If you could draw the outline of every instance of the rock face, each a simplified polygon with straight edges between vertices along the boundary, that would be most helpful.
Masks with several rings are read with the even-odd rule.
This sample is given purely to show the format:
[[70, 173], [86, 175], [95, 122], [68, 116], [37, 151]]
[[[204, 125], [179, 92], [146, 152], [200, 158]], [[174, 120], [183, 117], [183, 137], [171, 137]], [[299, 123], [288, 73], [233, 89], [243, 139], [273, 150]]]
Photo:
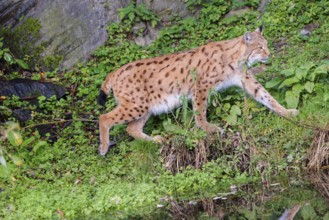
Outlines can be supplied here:
[[130, 0], [82, 0], [78, 1], [58, 0], [8, 0], [0, 2], [0, 25], [9, 26], [13, 28], [20, 24], [20, 18], [26, 18], [31, 17], [38, 18], [42, 25], [40, 42], [46, 45], [44, 56], [55, 54], [63, 56], [63, 60], [62, 67], [70, 68], [76, 63], [80, 61], [85, 61], [89, 56], [92, 51], [105, 42], [107, 38], [106, 27], [109, 23], [118, 21], [117, 10], [119, 8], [125, 7], [129, 4]]
[[[45, 45], [45, 50], [43, 56], [54, 55], [60, 55], [63, 59], [61, 67], [69, 68], [78, 62], [86, 61], [93, 50], [105, 43], [107, 39], [106, 27], [112, 22], [118, 22], [119, 20], [117, 9], [127, 7], [133, 0], [0, 0], [0, 25], [14, 28], [21, 24], [24, 19], [32, 17], [38, 18], [42, 25], [41, 34], [41, 39], [36, 43], [40, 45]], [[191, 11], [187, 9], [186, 1], [168, 0], [135, 0], [135, 4], [145, 4], [148, 9], [155, 12], [160, 20], [160, 24], [154, 29], [151, 25], [143, 22], [137, 23], [134, 28], [139, 31], [142, 28], [142, 36], [136, 35], [135, 42], [140, 45], [145, 46], [151, 43], [157, 36], [159, 31], [163, 26], [170, 25], [172, 18], [176, 16], [183, 18], [194, 15]], [[260, 4], [259, 11], [263, 12], [267, 4], [270, 0], [260, 0]], [[236, 13], [241, 13], [246, 11], [246, 9], [242, 9]], [[193, 11], [197, 14], [199, 12]]]
[[47, 98], [49, 98], [54, 95], [58, 98], [60, 98], [64, 96], [66, 92], [66, 90], [62, 87], [49, 82], [41, 82], [33, 80], [27, 79], [13, 79], [15, 80], [4, 81], [0, 80], [0, 96], [17, 96], [23, 99], [31, 99], [36, 98], [39, 96], [44, 96]]
[[178, 16], [182, 18], [193, 15], [187, 8], [185, 4], [186, 1], [168, 0], [137, 0], [137, 4], [141, 3], [146, 5], [147, 7], [158, 15], [164, 23], [169, 22], [173, 15]]
[[142, 46], [147, 46], [155, 40], [158, 35], [159, 31], [165, 26], [171, 23], [171, 19], [175, 16], [182, 18], [189, 16], [194, 16], [192, 12], [188, 10], [185, 4], [185, 1], [169, 0], [137, 0], [135, 4], [145, 4], [147, 8], [155, 13], [160, 19], [160, 24], [156, 28], [152, 28], [149, 24], [142, 22], [136, 24], [134, 28], [138, 29], [142, 27], [143, 31], [143, 36], [136, 36], [135, 43]]
[[[107, 36], [106, 28], [109, 23], [118, 21], [117, 9], [128, 6], [131, 0], [81, 0], [77, 1], [67, 0], [0, 0], [0, 25], [14, 28], [21, 23], [21, 20], [29, 17], [38, 18], [42, 25], [41, 34], [41, 38], [38, 44], [47, 45], [43, 56], [52, 55], [61, 55], [63, 58], [62, 67], [71, 68], [74, 64], [87, 60], [91, 52], [101, 45], [105, 43]], [[167, 0], [137, 0], [136, 4], [144, 3], [150, 9], [157, 13], [161, 21], [165, 22], [169, 21], [172, 15], [176, 15], [184, 17], [190, 14], [183, 1]], [[148, 28], [144, 35], [145, 39], [137, 39], [136, 43], [141, 42], [140, 45], [147, 45], [157, 36], [158, 30]]]
[[14, 26], [18, 23], [21, 16], [26, 16], [29, 11], [36, 6], [37, 2], [37, 0], [8, 0], [4, 1], [0, 1], [0, 25], [8, 26], [6, 25]]

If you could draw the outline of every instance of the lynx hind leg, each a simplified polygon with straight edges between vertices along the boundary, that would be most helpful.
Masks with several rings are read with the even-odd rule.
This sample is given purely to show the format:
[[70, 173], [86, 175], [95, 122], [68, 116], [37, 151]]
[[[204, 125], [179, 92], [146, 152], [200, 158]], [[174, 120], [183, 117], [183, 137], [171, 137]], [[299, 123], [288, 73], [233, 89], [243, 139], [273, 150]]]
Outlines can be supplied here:
[[145, 124], [149, 118], [151, 114], [152, 113], [149, 113], [139, 119], [132, 121], [128, 124], [127, 131], [130, 135], [136, 139], [142, 139], [150, 141], [153, 141], [158, 143], [162, 143], [164, 140], [164, 138], [162, 136], [158, 135], [154, 137], [151, 137], [147, 135], [143, 132], [143, 128]]
[[144, 133], [143, 130], [143, 128], [145, 124], [150, 116], [150, 114], [148, 114], [136, 120], [129, 122], [129, 123], [126, 130], [128, 133], [130, 135], [136, 139], [139, 139], [152, 140], [152, 138]]
[[206, 115], [207, 111], [207, 100], [208, 92], [203, 90], [201, 90], [196, 93], [195, 94], [193, 98], [193, 108], [195, 112], [195, 119], [197, 126], [204, 130], [208, 133], [219, 133], [223, 134], [224, 130], [221, 128], [213, 124], [211, 124], [208, 122], [207, 121]]
[[129, 104], [123, 105], [125, 104], [121, 104], [118, 106], [110, 112], [102, 115], [100, 115], [99, 120], [100, 142], [99, 151], [100, 155], [104, 156], [108, 151], [109, 147], [113, 142], [111, 143], [109, 137], [109, 131], [112, 126], [119, 124], [127, 123], [138, 119], [144, 117], [142, 116], [146, 115], [136, 111], [136, 106], [130, 106], [129, 108]]

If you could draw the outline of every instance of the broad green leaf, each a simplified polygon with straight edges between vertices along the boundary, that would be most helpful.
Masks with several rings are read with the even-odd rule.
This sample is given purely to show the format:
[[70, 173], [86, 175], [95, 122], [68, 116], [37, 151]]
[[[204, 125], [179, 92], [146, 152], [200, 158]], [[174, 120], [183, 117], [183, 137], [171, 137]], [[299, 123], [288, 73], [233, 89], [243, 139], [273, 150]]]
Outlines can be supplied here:
[[0, 152], [1, 153], [0, 156], [0, 163], [1, 165], [6, 166], [6, 161], [3, 155], [2, 156], [2, 152]]
[[[212, 102], [212, 106], [217, 107], [219, 105], [217, 104], [218, 102], [214, 99]], [[208, 98], [209, 99], [210, 99], [209, 95]]]
[[231, 104], [229, 103], [225, 103], [223, 107], [224, 111], [228, 111], [231, 107]]
[[319, 66], [318, 66], [314, 71], [316, 75], [325, 74], [327, 74], [329, 70], [329, 64], [323, 64]]
[[296, 78], [300, 80], [303, 79], [305, 79], [308, 73], [308, 69], [305, 69], [297, 68], [295, 72], [296, 74]]
[[287, 86], [289, 87], [298, 82], [299, 82], [299, 79], [295, 78], [297, 77], [292, 77], [290, 78], [289, 78], [283, 81], [283, 82], [279, 87], [279, 89], [284, 88], [282, 87]]
[[[215, 112], [216, 115], [220, 115], [222, 111], [223, 110], [219, 107], [216, 107]], [[329, 97], [329, 96], [328, 95], [328, 97]]]
[[[0, 104], [0, 112], [3, 114], [8, 114], [6, 113], [11, 114], [12, 113], [11, 109], [7, 108], [8, 107], [2, 106]], [[6, 99], [6, 97], [4, 96], [0, 96], [2, 98]]]
[[9, 132], [8, 130], [8, 139], [10, 143], [14, 146], [20, 146], [18, 145], [22, 144], [22, 138], [19, 132], [14, 130], [10, 130]]
[[135, 14], [132, 12], [131, 11], [128, 15], [128, 18], [131, 20], [129, 21], [133, 21], [135, 17]]
[[291, 68], [289, 69], [283, 70], [282, 69], [281, 74], [288, 77], [294, 75], [295, 73], [295, 68]]
[[299, 101], [300, 94], [298, 92], [294, 91], [287, 91], [285, 95], [285, 100], [287, 104], [287, 107], [290, 108], [294, 109], [297, 108]]
[[6, 122], [6, 129], [9, 130], [16, 130], [20, 129], [19, 124], [11, 121], [7, 121], [9, 122]]
[[4, 53], [4, 58], [7, 62], [11, 64], [13, 61], [11, 54], [7, 53]]
[[180, 133], [184, 132], [186, 131], [179, 126], [174, 124], [173, 124], [169, 121], [165, 121], [164, 123], [163, 121], [163, 126], [165, 131], [177, 134], [182, 134]]
[[324, 94], [324, 100], [323, 98], [324, 102], [327, 102], [329, 99], [329, 94], [325, 93], [327, 94]]
[[315, 80], [317, 73], [314, 71], [313, 71], [309, 74], [308, 79], [313, 82]]
[[312, 93], [315, 85], [313, 82], [312, 82], [309, 81], [305, 83], [304, 87], [306, 90], [307, 91], [310, 93]]
[[233, 105], [230, 111], [231, 114], [240, 115], [241, 115], [241, 110], [239, 106], [235, 105]]
[[22, 159], [16, 156], [12, 156], [11, 158], [13, 162], [16, 166], [22, 166], [24, 162]]
[[294, 85], [293, 84], [292, 90], [298, 93], [302, 92], [304, 90], [304, 86], [299, 83]]
[[265, 87], [269, 89], [274, 87], [278, 85], [278, 84], [282, 82], [282, 79], [278, 78], [274, 78], [270, 80], [271, 81], [266, 82]]
[[22, 142], [21, 147], [26, 147], [27, 146], [35, 140], [35, 137], [33, 136], [23, 141], [23, 144]]
[[122, 21], [126, 14], [122, 11], [117, 10], [119, 11], [119, 15], [118, 13], [120, 20], [121, 21]]
[[289, 12], [293, 10], [296, 6], [296, 5], [297, 4], [294, 3], [290, 4], [290, 5], [287, 11]]
[[300, 213], [302, 218], [306, 220], [309, 220], [316, 219], [317, 215], [314, 209], [311, 205], [308, 204], [306, 205], [305, 206], [301, 208]]
[[9, 171], [8, 166], [0, 166], [0, 177], [8, 177]]
[[24, 61], [20, 59], [17, 59], [15, 60], [20, 67], [26, 70], [30, 69], [29, 68], [28, 64]]
[[230, 114], [230, 115], [223, 117], [223, 121], [224, 120], [230, 125], [236, 125], [237, 123], [237, 115], [235, 114]]
[[151, 26], [154, 28], [157, 24], [158, 22], [155, 20], [151, 20]]
[[37, 152], [38, 150], [39, 148], [40, 150], [40, 147], [44, 146], [48, 143], [45, 141], [40, 141], [35, 145], [34, 146], [32, 150], [33, 152]]
[[300, 68], [308, 71], [313, 67], [316, 65], [312, 62], [308, 62], [300, 66]]

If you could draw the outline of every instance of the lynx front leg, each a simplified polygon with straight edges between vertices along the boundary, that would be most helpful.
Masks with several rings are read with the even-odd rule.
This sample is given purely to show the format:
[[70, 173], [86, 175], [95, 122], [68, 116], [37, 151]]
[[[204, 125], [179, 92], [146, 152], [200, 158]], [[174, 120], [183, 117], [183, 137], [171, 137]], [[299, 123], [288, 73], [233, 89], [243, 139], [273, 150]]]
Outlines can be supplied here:
[[223, 133], [223, 129], [220, 128], [213, 124], [208, 123], [206, 118], [207, 106], [207, 101], [208, 91], [200, 90], [196, 92], [193, 97], [193, 108], [195, 112], [195, 119], [197, 126], [209, 133], [213, 133], [218, 132]]
[[286, 109], [275, 100], [265, 89], [252, 75], [248, 74], [242, 78], [242, 88], [257, 101], [261, 103], [267, 107], [268, 108], [280, 115], [286, 117], [293, 117], [297, 115], [298, 114], [298, 110], [294, 109]]

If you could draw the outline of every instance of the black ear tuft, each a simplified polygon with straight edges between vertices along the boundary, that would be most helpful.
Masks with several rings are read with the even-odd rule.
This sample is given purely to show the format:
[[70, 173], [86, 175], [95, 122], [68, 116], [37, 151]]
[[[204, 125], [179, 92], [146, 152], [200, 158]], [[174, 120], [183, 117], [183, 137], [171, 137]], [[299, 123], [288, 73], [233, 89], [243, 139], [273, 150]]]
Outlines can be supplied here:
[[264, 27], [263, 23], [255, 30], [258, 32], [262, 34], [263, 34], [263, 25]]
[[107, 96], [104, 91], [100, 90], [100, 92], [98, 98], [98, 104], [102, 106], [106, 106], [105, 105], [107, 99]]
[[252, 34], [250, 32], [246, 32], [244, 36], [244, 39], [246, 43], [250, 43], [252, 40]]

